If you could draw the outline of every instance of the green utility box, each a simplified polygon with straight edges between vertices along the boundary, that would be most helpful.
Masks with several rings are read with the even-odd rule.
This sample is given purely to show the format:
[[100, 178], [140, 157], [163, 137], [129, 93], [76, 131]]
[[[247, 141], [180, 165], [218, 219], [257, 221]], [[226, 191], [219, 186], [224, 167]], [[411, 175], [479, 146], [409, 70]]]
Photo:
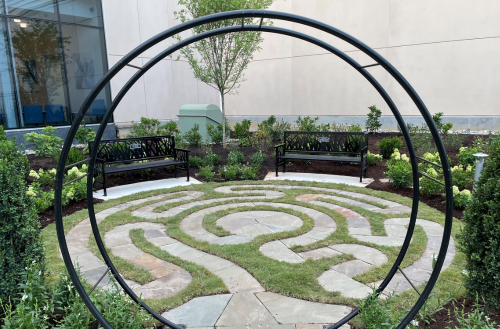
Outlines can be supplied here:
[[186, 104], [181, 107], [179, 111], [179, 125], [182, 136], [183, 135], [193, 128], [195, 124], [199, 124], [200, 127], [199, 132], [203, 138], [202, 142], [210, 141], [207, 131], [207, 124], [212, 124], [215, 126], [222, 122], [222, 113], [219, 107], [215, 105], [211, 104]]

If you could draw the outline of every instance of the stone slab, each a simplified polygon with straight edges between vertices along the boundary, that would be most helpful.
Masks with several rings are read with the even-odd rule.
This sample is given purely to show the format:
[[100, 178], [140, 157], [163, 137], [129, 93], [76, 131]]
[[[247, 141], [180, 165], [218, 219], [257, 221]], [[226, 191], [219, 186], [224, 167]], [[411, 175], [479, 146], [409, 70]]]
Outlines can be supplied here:
[[163, 266], [167, 264], [168, 263], [152, 255], [148, 254], [142, 254], [144, 255], [138, 257], [132, 258], [129, 260], [138, 266], [142, 267], [148, 270], [153, 270]]
[[388, 261], [388, 259], [386, 255], [380, 251], [376, 249], [365, 246], [354, 244], [335, 244], [328, 247], [341, 252], [354, 255], [358, 259], [370, 264], [377, 266], [381, 265]]
[[159, 237], [161, 238], [148, 239], [148, 241], [155, 245], [155, 246], [160, 247], [178, 242], [178, 241], [169, 237]]
[[223, 295], [218, 295], [201, 297], [195, 298], [180, 306], [162, 314], [163, 317], [176, 324], [185, 324], [188, 328], [203, 327], [213, 327], [226, 307], [233, 294], [225, 294]]
[[202, 256], [204, 257], [197, 258], [192, 262], [194, 262], [199, 265], [203, 266], [213, 273], [220, 270], [236, 265], [234, 263], [225, 259], [215, 256], [207, 254], [208, 255]]
[[300, 253], [298, 255], [305, 259], [310, 258], [316, 260], [324, 257], [326, 258], [333, 257], [338, 255], [342, 255], [342, 253], [340, 252], [327, 247], [323, 247], [325, 248], [320, 248], [318, 249]]
[[309, 244], [317, 242], [318, 240], [302, 236], [299, 236], [291, 238], [281, 240], [287, 247], [291, 247], [297, 245], [303, 245], [301, 246], [309, 245]]
[[281, 226], [286, 226], [293, 227], [297, 228], [302, 226], [303, 222], [299, 217], [285, 213], [281, 213], [277, 212], [272, 215], [273, 216], [268, 216], [260, 218], [257, 218], [257, 221], [262, 224], [276, 225]]
[[307, 301], [284, 296], [274, 293], [268, 292], [256, 293], [256, 295], [259, 299], [279, 323], [336, 323], [352, 311], [352, 308], [340, 305], [325, 304]]
[[259, 249], [264, 255], [270, 258], [280, 261], [284, 261], [290, 263], [300, 263], [304, 262], [304, 259], [291, 250], [280, 241], [272, 241], [261, 246]]
[[136, 246], [132, 244], [127, 244], [129, 245], [124, 245], [115, 247], [111, 249], [112, 254], [116, 256], [127, 260], [138, 257], [144, 255], [144, 252], [136, 247]]
[[261, 292], [265, 290], [255, 278], [245, 270], [240, 267], [235, 265], [235, 266], [230, 267], [214, 272], [214, 274], [220, 277], [231, 293], [242, 292]]
[[264, 324], [279, 324], [276, 320], [253, 293], [235, 293], [229, 302], [227, 306], [216, 324], [218, 326], [242, 326]]
[[334, 265], [331, 269], [343, 274], [351, 278], [368, 270], [374, 266], [360, 260], [356, 259], [351, 261], [346, 262], [336, 265]]
[[182, 270], [173, 272], [168, 275], [149, 283], [135, 289], [134, 292], [139, 295], [146, 299], [160, 299], [169, 297], [174, 295], [178, 293], [182, 290], [187, 287], [192, 280], [191, 274], [185, 270]]
[[325, 290], [330, 291], [336, 291], [340, 292], [342, 296], [353, 298], [357, 298], [362, 299], [374, 291], [371, 288], [361, 283], [354, 280], [348, 276], [344, 274], [338, 272], [334, 270], [328, 270], [318, 277], [318, 282]]
[[271, 230], [264, 226], [260, 224], [255, 224], [251, 225], [248, 225], [232, 232], [233, 233], [238, 236], [240, 236], [254, 238], [260, 235], [273, 233]]

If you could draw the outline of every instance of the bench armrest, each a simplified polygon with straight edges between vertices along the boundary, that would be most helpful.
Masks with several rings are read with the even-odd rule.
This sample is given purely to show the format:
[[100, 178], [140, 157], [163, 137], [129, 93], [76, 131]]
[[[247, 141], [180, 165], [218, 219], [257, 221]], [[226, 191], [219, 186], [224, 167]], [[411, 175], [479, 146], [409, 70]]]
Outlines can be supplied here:
[[189, 160], [189, 153], [190, 151], [188, 150], [176, 148], [174, 148], [175, 152], [175, 160], [188, 162]]
[[285, 144], [283, 142], [282, 144], [276, 145], [275, 148], [275, 153], [276, 157], [279, 157], [284, 155], [285, 153], [285, 147], [284, 149]]

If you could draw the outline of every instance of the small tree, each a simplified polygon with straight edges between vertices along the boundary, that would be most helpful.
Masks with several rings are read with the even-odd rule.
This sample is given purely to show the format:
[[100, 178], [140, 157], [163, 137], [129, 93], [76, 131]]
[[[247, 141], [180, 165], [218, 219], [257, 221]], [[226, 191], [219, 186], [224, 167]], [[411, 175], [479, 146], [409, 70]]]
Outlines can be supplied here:
[[368, 119], [367, 119], [365, 124], [366, 128], [367, 131], [372, 132], [376, 132], [382, 125], [379, 120], [382, 114], [382, 111], [378, 109], [375, 105], [371, 105], [373, 106], [368, 107], [370, 111], [368, 114]]
[[[225, 122], [225, 95], [235, 91], [244, 80], [244, 71], [253, 57], [253, 53], [260, 49], [259, 45], [263, 40], [260, 32], [246, 32], [223, 34], [205, 39], [182, 49], [181, 53], [188, 61], [194, 72], [194, 76], [220, 92], [222, 106], [222, 122]], [[273, 0], [179, 0], [179, 4], [186, 7], [174, 15], [183, 23], [189, 20], [221, 12], [245, 9], [266, 9], [272, 4]], [[230, 26], [241, 25], [242, 21], [238, 19], [233, 19], [210, 23], [193, 28], [193, 34], [198, 34], [215, 29]], [[226, 147], [226, 128], [223, 124], [223, 146]], [[245, 24], [252, 24], [254, 18], [247, 18], [243, 20]], [[180, 36], [176, 36], [176, 40], [180, 41]]]

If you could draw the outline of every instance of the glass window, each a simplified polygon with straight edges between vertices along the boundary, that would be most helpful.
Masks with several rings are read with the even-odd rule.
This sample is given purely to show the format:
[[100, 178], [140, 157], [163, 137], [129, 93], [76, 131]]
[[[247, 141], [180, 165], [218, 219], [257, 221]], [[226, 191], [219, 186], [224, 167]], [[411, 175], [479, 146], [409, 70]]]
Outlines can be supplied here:
[[71, 120], [68, 107], [66, 82], [64, 71], [63, 53], [61, 47], [68, 48], [75, 42], [71, 37], [61, 37], [58, 25], [52, 22], [21, 19], [11, 19], [10, 23], [12, 44], [20, 102], [21, 114], [25, 126], [55, 124], [69, 124]]
[[20, 16], [43, 19], [52, 20], [57, 20], [57, 13], [56, 9], [55, 0], [6, 0], [7, 14], [16, 16]]
[[[107, 71], [107, 65], [104, 38], [104, 31], [100, 29], [70, 25], [62, 25], [62, 34], [65, 39], [71, 40], [64, 49], [65, 55], [68, 83], [68, 87], [71, 103], [72, 112], [74, 113], [79, 111], [82, 104], [92, 89]], [[107, 88], [101, 92], [88, 112], [86, 121], [99, 122], [102, 117], [109, 107], [110, 103], [109, 88]]]
[[0, 41], [0, 125], [3, 125], [7, 129], [18, 128], [19, 126], [17, 106], [17, 99], [14, 81], [14, 77], [8, 36], [8, 32], [6, 28], [6, 21], [2, 17], [0, 20], [0, 34], [1, 32]]
[[63, 1], [59, 0], [59, 6], [60, 18], [61, 22], [66, 22], [94, 26], [103, 26], [102, 18], [101, 5], [101, 0], [67, 0]]

